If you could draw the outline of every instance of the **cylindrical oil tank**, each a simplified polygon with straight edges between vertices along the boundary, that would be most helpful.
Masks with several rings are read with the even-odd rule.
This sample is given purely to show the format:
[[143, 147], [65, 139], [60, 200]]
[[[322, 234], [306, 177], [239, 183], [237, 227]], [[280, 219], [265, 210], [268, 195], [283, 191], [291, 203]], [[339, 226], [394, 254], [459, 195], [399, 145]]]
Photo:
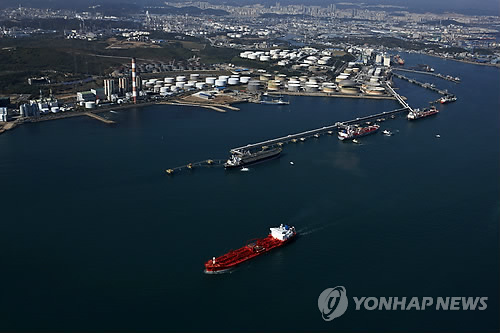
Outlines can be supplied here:
[[344, 75], [340, 74], [342, 75], [338, 75], [335, 80], [335, 82], [340, 82], [348, 79], [349, 76], [348, 75]]
[[161, 87], [160, 89], [160, 93], [164, 93], [169, 91], [170, 89], [170, 87]]
[[185, 84], [185, 82], [179, 81], [175, 84], [176, 87], [181, 89], [184, 88]]
[[227, 85], [227, 81], [226, 80], [219, 79], [215, 80], [215, 83], [214, 83], [216, 87], [225, 87]]
[[225, 75], [221, 75], [217, 78], [220, 80], [226, 80], [226, 82], [229, 78], [229, 76]]
[[206, 83], [210, 85], [214, 85], [215, 83], [216, 78], [214, 77], [207, 77], [205, 80]]
[[227, 82], [228, 82], [229, 85], [235, 85], [239, 84], [240, 81], [239, 78], [230, 77]]
[[300, 89], [300, 84], [296, 83], [289, 83], [288, 86], [288, 91], [293, 92], [298, 92]]
[[164, 77], [164, 82], [167, 83], [171, 84], [174, 83], [175, 79], [172, 77], [166, 77], [165, 79]]
[[204, 88], [205, 87], [205, 83], [201, 82], [197, 82], [195, 85], [197, 89], [201, 89], [200, 90]]
[[184, 82], [186, 79], [186, 77], [184, 76], [177, 76], [176, 78], [176, 82]]
[[255, 92], [259, 90], [261, 86], [261, 85], [260, 81], [256, 80], [252, 80], [248, 82], [247, 89], [248, 91]]
[[85, 102], [85, 108], [87, 109], [91, 109], [95, 108], [95, 102], [91, 101], [87, 101], [89, 102]]
[[319, 86], [316, 84], [306, 84], [305, 88], [306, 92], [312, 93], [313, 92], [317, 92], [319, 90]]
[[245, 84], [249, 82], [251, 78], [247, 76], [243, 76], [240, 78], [240, 82], [243, 84]]
[[200, 75], [201, 74], [196, 73], [192, 73], [191, 75], [190, 73], [190, 80], [193, 80], [197, 81], [199, 79]]

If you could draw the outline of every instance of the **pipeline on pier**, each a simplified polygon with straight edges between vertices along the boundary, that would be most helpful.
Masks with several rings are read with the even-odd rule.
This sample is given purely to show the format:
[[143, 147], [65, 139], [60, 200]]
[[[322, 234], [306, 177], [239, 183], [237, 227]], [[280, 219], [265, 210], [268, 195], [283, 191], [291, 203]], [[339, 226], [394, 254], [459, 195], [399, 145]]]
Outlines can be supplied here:
[[400, 74], [394, 73], [393, 74], [394, 76], [400, 79], [402, 79], [414, 84], [418, 85], [422, 87], [436, 92], [442, 95], [448, 95], [450, 94], [446, 89], [444, 90], [439, 89], [434, 87], [432, 84], [428, 83], [423, 83], [418, 81], [414, 79], [409, 78]]
[[444, 75], [439, 73], [435, 73], [423, 71], [414, 70], [401, 68], [394, 68], [393, 71], [400, 71], [416, 73], [420, 74], [424, 74], [433, 76], [446, 80], [456, 83], [461, 83], [460, 78], [456, 77], [452, 77], [451, 75]]
[[322, 134], [333, 134], [333, 131], [340, 128], [340, 127], [376, 118], [378, 118], [413, 109], [406, 107], [390, 111], [383, 112], [378, 114], [358, 118], [351, 120], [342, 122], [338, 122], [333, 125], [327, 126], [281, 137], [252, 144], [231, 149], [230, 152], [233, 153], [238, 153], [244, 150], [250, 150], [260, 148], [267, 146], [273, 146], [275, 145], [280, 146], [286, 143], [291, 142], [305, 141], [306, 138], [313, 137], [317, 137]]

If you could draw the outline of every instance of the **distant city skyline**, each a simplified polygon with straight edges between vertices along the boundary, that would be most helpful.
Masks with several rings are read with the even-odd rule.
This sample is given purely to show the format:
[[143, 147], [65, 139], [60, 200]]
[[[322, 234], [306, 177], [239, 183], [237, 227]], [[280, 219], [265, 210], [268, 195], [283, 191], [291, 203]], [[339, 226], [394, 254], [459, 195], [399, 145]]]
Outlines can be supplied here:
[[[352, 6], [398, 6], [405, 7], [407, 11], [424, 12], [454, 12], [472, 15], [500, 15], [500, 3], [496, 0], [480, 0], [476, 1], [466, 0], [445, 0], [441, 1], [429, 0], [420, 0], [413, 2], [405, 0], [350, 0], [346, 1], [338, 0], [283, 0], [279, 1], [271, 0], [208, 0], [207, 2], [218, 4], [226, 4], [236, 6], [242, 5], [262, 4], [268, 6], [274, 5], [278, 2], [284, 6], [293, 4], [314, 5], [326, 6], [333, 4], [343, 7], [351, 5]], [[161, 0], [99, 0], [95, 1], [77, 0], [70, 2], [63, 0], [27, 0], [23, 1], [17, 0], [5, 0], [0, 4], [0, 8], [23, 6], [26, 7], [57, 8], [64, 8], [81, 10], [90, 6], [98, 5], [115, 4], [132, 5], [140, 7], [153, 6], [160, 6], [165, 2]], [[187, 3], [192, 1], [177, 0], [176, 2], [183, 3]]]

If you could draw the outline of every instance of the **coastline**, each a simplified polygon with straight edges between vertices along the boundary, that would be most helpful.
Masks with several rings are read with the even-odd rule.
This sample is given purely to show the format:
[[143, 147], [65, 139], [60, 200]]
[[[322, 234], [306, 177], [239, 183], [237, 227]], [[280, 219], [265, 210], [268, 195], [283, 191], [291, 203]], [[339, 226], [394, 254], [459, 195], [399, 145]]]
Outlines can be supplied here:
[[497, 68], [500, 69], [500, 64], [482, 63], [465, 60], [460, 59], [450, 58], [438, 55], [422, 53], [424, 55], [425, 55], [442, 59], [446, 60], [450, 60], [454, 61], [468, 64], [484, 66]]
[[[235, 111], [239, 111], [240, 109], [231, 105], [250, 101], [236, 100], [227, 104], [213, 103], [204, 103], [190, 102], [179, 100], [165, 100], [167, 101], [143, 102], [145, 103], [107, 106], [103, 108], [85, 109], [74, 111], [68, 111], [55, 114], [51, 114], [38, 118], [19, 119], [14, 121], [8, 122], [0, 130], [0, 134], [13, 129], [25, 123], [32, 123], [69, 118], [83, 116], [89, 116], [88, 113], [94, 113], [94, 114], [112, 111], [143, 107], [155, 105], [168, 105], [191, 106], [204, 108], [223, 113], [227, 112], [223, 108]], [[299, 92], [292, 92], [284, 91], [282, 92], [267, 92], [271, 95], [285, 95], [302, 96], [325, 97], [357, 98], [360, 99], [377, 99], [382, 100], [395, 99], [393, 96], [375, 96], [354, 94], [326, 93], [319, 92], [315, 93]], [[105, 122], [111, 125], [111, 122]]]

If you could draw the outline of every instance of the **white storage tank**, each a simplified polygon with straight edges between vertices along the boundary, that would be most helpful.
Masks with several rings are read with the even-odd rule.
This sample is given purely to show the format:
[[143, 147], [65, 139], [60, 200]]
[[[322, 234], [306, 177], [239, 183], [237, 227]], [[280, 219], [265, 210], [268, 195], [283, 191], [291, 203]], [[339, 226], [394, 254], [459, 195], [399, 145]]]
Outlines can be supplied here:
[[185, 82], [179, 81], [177, 82], [176, 82], [175, 86], [178, 88], [183, 89], [185, 85]]
[[260, 56], [259, 60], [264, 62], [265, 61], [270, 61], [271, 57], [267, 55], [264, 55]]
[[254, 53], [250, 53], [249, 55], [248, 53], [248, 59], [252, 60], [256, 60], [258, 56], [258, 55]]
[[296, 83], [289, 83], [288, 86], [288, 91], [294, 92], [298, 92], [300, 88], [300, 84]]
[[196, 80], [189, 80], [187, 84], [194, 86], [197, 82]]
[[173, 77], [166, 77], [165, 79], [164, 77], [164, 82], [169, 84], [173, 84], [175, 80]]
[[153, 87], [153, 91], [157, 93], [161, 91], [159, 90], [164, 86], [160, 84], [158, 84]]
[[87, 109], [91, 109], [95, 108], [95, 102], [91, 101], [87, 101], [89, 102], [85, 102], [85, 108]]
[[216, 80], [215, 81], [215, 86], [218, 87], [225, 87], [227, 85], [227, 81], [226, 80], [218, 79]]
[[235, 85], [239, 84], [240, 81], [239, 78], [236, 78], [233, 77], [229, 78], [227, 82], [228, 82], [229, 85]]
[[186, 79], [186, 77], [184, 76], [177, 76], [176, 78], [176, 82], [184, 82]]
[[201, 82], [197, 82], [195, 85], [197, 89], [201, 90], [202, 89], [205, 87], [205, 83]]
[[160, 89], [160, 93], [164, 93], [169, 91], [170, 89], [170, 87], [161, 87]]
[[228, 78], [229, 80], [229, 76], [225, 75], [221, 75], [217, 78], [220, 80], [226, 80], [226, 82]]
[[60, 110], [60, 108], [56, 106], [52, 106], [54, 107], [51, 107], [51, 112], [54, 113], [58, 113]]
[[214, 85], [215, 83], [216, 78], [214, 77], [207, 77], [205, 80], [206, 83], [210, 85]]
[[348, 75], [344, 75], [340, 74], [342, 75], [338, 75], [335, 80], [336, 82], [340, 82], [348, 79], [349, 76]]
[[247, 76], [243, 76], [240, 78], [240, 82], [243, 84], [245, 84], [249, 82], [251, 78]]
[[201, 74], [193, 73], [191, 74], [190, 75], [190, 80], [194, 80], [197, 81], [199, 79], [200, 75]]
[[309, 93], [316, 92], [319, 90], [319, 86], [316, 84], [306, 84], [305, 88], [306, 92], [311, 92]]

